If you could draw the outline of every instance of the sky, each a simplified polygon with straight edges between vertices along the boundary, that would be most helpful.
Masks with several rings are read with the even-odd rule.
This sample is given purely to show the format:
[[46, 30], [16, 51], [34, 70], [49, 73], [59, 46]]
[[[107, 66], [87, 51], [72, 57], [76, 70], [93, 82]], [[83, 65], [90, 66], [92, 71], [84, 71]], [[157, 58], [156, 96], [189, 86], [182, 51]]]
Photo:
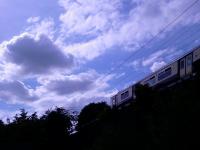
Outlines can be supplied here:
[[109, 105], [111, 96], [126, 87], [137, 82], [152, 72], [167, 64], [191, 49], [196, 46], [200, 45], [200, 1], [194, 0], [97, 0], [11, 0], [0, 0], [0, 119], [4, 119], [13, 115], [23, 108], [30, 112], [37, 112], [40, 114], [49, 109], [56, 107], [63, 107], [69, 110], [79, 111], [87, 104], [93, 102], [106, 101]]

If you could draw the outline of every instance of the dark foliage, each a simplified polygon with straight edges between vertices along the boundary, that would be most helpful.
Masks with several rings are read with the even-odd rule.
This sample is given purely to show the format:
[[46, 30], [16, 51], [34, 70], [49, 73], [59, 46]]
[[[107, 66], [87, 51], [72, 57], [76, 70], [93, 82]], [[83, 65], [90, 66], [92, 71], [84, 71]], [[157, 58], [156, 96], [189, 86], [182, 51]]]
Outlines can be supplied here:
[[99, 120], [104, 118], [105, 116], [111, 109], [105, 102], [101, 102], [99, 103], [92, 103], [84, 107], [81, 111], [78, 117], [78, 121], [77, 130], [81, 130], [79, 129], [83, 128], [88, 125], [96, 122]]
[[16, 114], [13, 121], [7, 124], [4, 124], [1, 120], [0, 125], [0, 142], [2, 147], [5, 147], [5, 149], [27, 149], [56, 148], [64, 146], [69, 143], [69, 139], [68, 139], [72, 125], [71, 121], [73, 121], [73, 118], [69, 112], [62, 108], [57, 108], [53, 110], [48, 110], [43, 116], [39, 118], [36, 113], [34, 113], [30, 115], [23, 109], [22, 109], [20, 114]]

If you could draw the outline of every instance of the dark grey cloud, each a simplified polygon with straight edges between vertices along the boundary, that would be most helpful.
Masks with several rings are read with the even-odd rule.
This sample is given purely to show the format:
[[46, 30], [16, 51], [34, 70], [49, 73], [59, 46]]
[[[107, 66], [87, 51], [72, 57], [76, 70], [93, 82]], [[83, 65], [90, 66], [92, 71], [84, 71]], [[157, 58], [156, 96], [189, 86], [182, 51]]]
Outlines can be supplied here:
[[71, 94], [77, 92], [82, 92], [87, 91], [93, 88], [94, 86], [94, 81], [91, 79], [83, 79], [85, 78], [79, 79], [74, 79], [67, 78], [60, 80], [56, 80], [52, 81], [46, 85], [46, 88], [50, 91], [56, 92], [59, 95], [66, 95]]
[[37, 99], [37, 97], [32, 95], [30, 91], [31, 90], [27, 88], [22, 82], [16, 81], [8, 81], [2, 80], [4, 81], [0, 81], [0, 98], [1, 100], [10, 101], [16, 100], [17, 101], [32, 101]]
[[54, 70], [55, 69], [66, 69], [72, 67], [74, 63], [74, 59], [72, 55], [67, 55], [62, 52], [47, 36], [43, 35], [40, 36], [37, 40], [32, 37], [29, 35], [26, 35], [19, 37], [13, 41], [9, 42], [6, 47], [6, 50], [4, 55], [6, 59], [7, 62], [10, 62], [15, 64], [21, 67], [21, 70], [20, 70], [22, 74], [41, 74], [48, 73]]

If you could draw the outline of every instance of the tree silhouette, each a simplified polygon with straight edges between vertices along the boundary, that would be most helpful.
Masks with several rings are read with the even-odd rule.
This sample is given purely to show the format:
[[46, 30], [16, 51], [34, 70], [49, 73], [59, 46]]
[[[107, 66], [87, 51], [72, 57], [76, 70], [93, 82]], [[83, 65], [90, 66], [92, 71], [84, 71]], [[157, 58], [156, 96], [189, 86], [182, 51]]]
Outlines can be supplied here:
[[72, 124], [71, 119], [73, 118], [68, 111], [63, 108], [58, 108], [58, 107], [53, 110], [48, 110], [41, 118], [41, 120], [43, 120], [46, 130], [48, 134], [49, 138], [54, 138], [52, 139], [59, 140], [57, 139], [61, 138], [66, 135], [69, 135], [72, 127]]
[[0, 143], [3, 142], [5, 133], [5, 125], [3, 121], [1, 119], [0, 122]]
[[106, 114], [108, 112], [111, 110], [110, 106], [109, 106], [104, 102], [100, 102], [98, 103], [91, 103], [83, 108], [80, 113], [78, 117], [78, 123], [77, 128], [78, 130], [83, 127], [96, 121], [103, 118]]

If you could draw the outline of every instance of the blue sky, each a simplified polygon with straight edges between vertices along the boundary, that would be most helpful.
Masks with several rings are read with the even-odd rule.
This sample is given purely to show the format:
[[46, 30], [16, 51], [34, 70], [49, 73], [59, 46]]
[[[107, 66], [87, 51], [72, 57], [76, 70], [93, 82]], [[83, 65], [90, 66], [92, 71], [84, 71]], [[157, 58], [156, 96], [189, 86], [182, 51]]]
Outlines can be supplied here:
[[[0, 118], [4, 119], [16, 113], [20, 108], [24, 108], [32, 112], [36, 111], [41, 113], [50, 108], [57, 106], [62, 106], [68, 109], [79, 110], [86, 104], [103, 100], [109, 102], [109, 97], [125, 87], [138, 81], [147, 75], [170, 62], [192, 48], [200, 44], [200, 2], [195, 3], [188, 11], [172, 24], [166, 28], [165, 32], [158, 34], [165, 26], [171, 22], [195, 1], [179, 0], [113, 0], [45, 0], [41, 1], [37, 0], [0, 0], [0, 97]], [[144, 46], [142, 46], [155, 36], [157, 36], [153, 41]], [[130, 59], [125, 59], [131, 55]]]

